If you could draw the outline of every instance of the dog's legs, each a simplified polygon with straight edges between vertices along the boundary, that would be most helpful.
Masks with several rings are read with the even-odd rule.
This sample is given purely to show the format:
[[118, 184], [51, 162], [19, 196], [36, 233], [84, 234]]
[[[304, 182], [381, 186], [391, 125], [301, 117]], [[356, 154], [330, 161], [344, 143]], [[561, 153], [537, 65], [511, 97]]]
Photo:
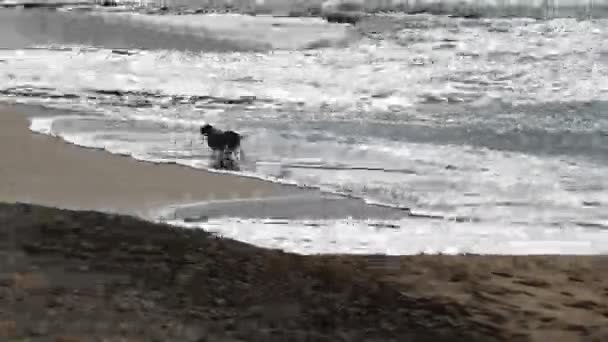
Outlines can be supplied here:
[[222, 150], [214, 150], [213, 155], [214, 160], [220, 160], [222, 159], [224, 155], [224, 151]]
[[224, 151], [223, 149], [221, 160], [221, 167], [222, 169], [231, 170], [232, 168], [232, 156], [230, 150], [225, 149]]
[[223, 169], [234, 171], [239, 171], [240, 169], [238, 165], [238, 163], [236, 159], [237, 155], [237, 151], [227, 149], [223, 151], [220, 164], [220, 168]]
[[227, 169], [234, 171], [240, 171], [237, 160], [238, 155], [238, 151], [236, 150], [234, 151], [228, 151], [226, 161], [227, 165], [225, 165]]
[[212, 149], [210, 159], [213, 164], [217, 163], [216, 162], [217, 157], [216, 156], [216, 152], [217, 151], [213, 150]]
[[223, 162], [224, 155], [223, 157], [223, 152], [218, 150], [213, 150], [212, 153], [211, 159], [212, 167], [217, 169], [220, 168], [221, 170]]

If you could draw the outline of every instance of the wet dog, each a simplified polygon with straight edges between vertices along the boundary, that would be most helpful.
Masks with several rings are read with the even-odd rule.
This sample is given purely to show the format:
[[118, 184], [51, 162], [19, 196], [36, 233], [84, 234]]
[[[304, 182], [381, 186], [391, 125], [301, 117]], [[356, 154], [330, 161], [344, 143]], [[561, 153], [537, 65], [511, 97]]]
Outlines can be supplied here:
[[206, 136], [207, 144], [212, 151], [212, 157], [216, 157], [216, 167], [227, 169], [237, 169], [236, 160], [240, 159], [241, 153], [241, 144], [242, 136], [234, 131], [223, 131], [216, 128], [211, 125], [207, 124], [200, 128], [200, 133], [204, 138]]

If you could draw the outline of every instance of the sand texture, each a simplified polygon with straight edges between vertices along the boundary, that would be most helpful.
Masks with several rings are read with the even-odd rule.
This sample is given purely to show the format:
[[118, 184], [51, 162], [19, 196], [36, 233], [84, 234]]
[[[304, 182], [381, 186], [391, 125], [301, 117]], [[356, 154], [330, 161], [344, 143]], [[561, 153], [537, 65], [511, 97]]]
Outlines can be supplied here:
[[4, 255], [0, 283], [0, 336], [7, 338], [31, 337], [33, 341], [94, 341], [94, 337], [114, 341], [545, 341], [608, 341], [608, 298], [607, 258], [603, 256], [583, 257], [556, 256], [524, 257], [436, 256], [391, 257], [373, 256], [301, 256], [263, 249], [210, 235], [202, 230], [187, 230], [154, 224], [128, 217], [89, 212], [75, 212], [28, 205], [0, 205], [0, 254]]
[[29, 123], [26, 116], [9, 107], [0, 108], [0, 201], [34, 203], [70, 209], [92, 209], [139, 215], [147, 217], [163, 207], [169, 205], [219, 199], [261, 197], [285, 192], [287, 188], [259, 180], [216, 174], [177, 165], [157, 164], [135, 160], [129, 157], [113, 155], [100, 150], [86, 149], [65, 143], [61, 139], [33, 133], [28, 129]]

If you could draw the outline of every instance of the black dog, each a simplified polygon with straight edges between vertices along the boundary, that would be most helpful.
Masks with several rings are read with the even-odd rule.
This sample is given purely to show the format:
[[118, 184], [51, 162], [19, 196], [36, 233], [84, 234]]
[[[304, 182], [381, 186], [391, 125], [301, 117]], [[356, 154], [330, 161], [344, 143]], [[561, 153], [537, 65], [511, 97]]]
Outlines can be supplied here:
[[[218, 152], [220, 152], [220, 167], [224, 168], [223, 165], [231, 156], [236, 156], [240, 157], [240, 151], [242, 136], [234, 131], [224, 131], [217, 129], [210, 125], [206, 124], [200, 128], [200, 134], [207, 138], [207, 144], [212, 150], [214, 155]], [[230, 166], [229, 168], [234, 168], [234, 166]]]

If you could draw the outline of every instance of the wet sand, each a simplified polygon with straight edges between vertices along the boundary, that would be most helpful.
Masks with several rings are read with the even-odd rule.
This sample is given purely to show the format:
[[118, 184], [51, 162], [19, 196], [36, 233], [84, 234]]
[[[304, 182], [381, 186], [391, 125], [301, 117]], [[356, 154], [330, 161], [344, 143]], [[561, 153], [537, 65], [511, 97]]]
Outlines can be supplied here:
[[300, 188], [295, 186], [284, 186], [256, 179], [209, 172], [173, 164], [156, 164], [108, 153], [102, 150], [84, 148], [66, 143], [62, 139], [35, 133], [28, 129], [30, 115], [37, 117], [78, 114], [63, 110], [24, 105], [0, 105], [0, 157], [4, 161], [0, 165], [0, 175], [4, 181], [0, 185], [0, 201], [32, 203], [70, 209], [86, 209], [120, 213], [154, 219], [160, 215], [168, 219], [192, 219], [218, 217], [262, 218], [277, 217], [288, 219], [373, 218], [395, 219], [409, 215], [409, 211], [365, 204], [362, 200], [323, 193], [317, 190]]
[[87, 149], [65, 143], [61, 139], [33, 133], [28, 129], [27, 114], [19, 107], [0, 106], [0, 180], [0, 201], [34, 203], [69, 209], [93, 209], [149, 217], [165, 206], [220, 199], [254, 198], [292, 193], [294, 189], [258, 180], [206, 172], [178, 165], [156, 164], [134, 160], [130, 157], [113, 155], [100, 150]]

